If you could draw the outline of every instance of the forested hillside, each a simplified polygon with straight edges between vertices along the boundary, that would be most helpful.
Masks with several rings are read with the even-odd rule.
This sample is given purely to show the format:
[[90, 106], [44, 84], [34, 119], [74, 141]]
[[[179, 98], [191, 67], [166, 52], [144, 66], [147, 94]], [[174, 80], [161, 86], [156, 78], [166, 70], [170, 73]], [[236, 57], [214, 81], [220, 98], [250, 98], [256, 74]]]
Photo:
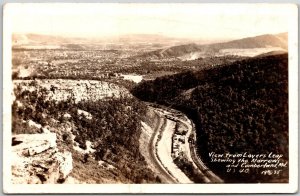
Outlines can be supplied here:
[[280, 175], [274, 176], [266, 176], [258, 174], [225, 173], [224, 167], [220, 167], [220, 164], [214, 164], [209, 161], [209, 152], [224, 153], [228, 152], [233, 153], [241, 153], [246, 152], [255, 154], [262, 153], [271, 153], [283, 154], [283, 159], [288, 160], [288, 59], [287, 54], [248, 59], [217, 67], [196, 72], [187, 72], [167, 77], [158, 78], [153, 81], [145, 81], [133, 89], [132, 92], [135, 96], [143, 100], [151, 102], [155, 102], [173, 107], [186, 113], [195, 122], [197, 129], [197, 144], [200, 154], [209, 167], [227, 182], [288, 182], [288, 169], [285, 169]]
[[103, 183], [107, 182], [122, 183], [150, 183], [160, 182], [159, 177], [155, 176], [147, 166], [143, 156], [139, 153], [139, 139], [141, 131], [141, 121], [145, 113], [146, 106], [135, 98], [129, 97], [111, 98], [107, 98], [96, 100], [83, 100], [77, 103], [75, 101], [75, 97], [71, 97], [67, 100], [58, 101], [46, 99], [48, 93], [46, 89], [35, 90], [31, 91], [14, 88], [14, 94], [16, 98], [12, 106], [12, 130], [13, 134], [22, 134], [41, 133], [46, 131], [55, 132], [58, 136], [59, 149], [68, 149], [73, 153], [74, 167], [71, 175], [81, 181], [91, 183]]

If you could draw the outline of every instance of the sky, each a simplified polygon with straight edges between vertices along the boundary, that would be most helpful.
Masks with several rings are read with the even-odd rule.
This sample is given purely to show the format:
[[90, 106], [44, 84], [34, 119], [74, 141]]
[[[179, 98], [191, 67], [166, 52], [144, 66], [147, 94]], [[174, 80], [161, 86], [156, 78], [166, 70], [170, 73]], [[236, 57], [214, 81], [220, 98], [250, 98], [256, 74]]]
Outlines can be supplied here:
[[170, 37], [184, 38], [205, 39], [211, 40], [216, 39], [229, 39], [246, 37], [270, 33], [274, 34], [288, 31], [290, 14], [295, 7], [291, 5], [269, 4], [189, 4], [116, 4], [60, 4], [56, 3], [48, 4], [39, 4], [15, 4], [7, 5], [4, 10], [4, 16], [10, 24], [11, 29], [13, 33], [31, 33], [51, 35], [57, 35], [77, 37], [107, 37], [132, 34], [158, 34]]

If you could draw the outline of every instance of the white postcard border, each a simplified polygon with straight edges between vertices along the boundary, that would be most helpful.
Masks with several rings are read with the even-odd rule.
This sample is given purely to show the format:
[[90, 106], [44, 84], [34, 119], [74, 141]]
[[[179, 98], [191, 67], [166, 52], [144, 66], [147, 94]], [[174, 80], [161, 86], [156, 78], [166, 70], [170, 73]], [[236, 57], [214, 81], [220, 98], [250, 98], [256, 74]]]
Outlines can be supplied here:
[[[3, 27], [3, 189], [4, 193], [295, 193], [298, 189], [298, 9], [296, 5], [292, 4], [282, 6], [290, 6], [289, 21], [289, 83], [289, 183], [284, 184], [280, 183], [268, 184], [58, 184], [52, 185], [48, 184], [38, 185], [20, 185], [11, 183], [11, 165], [10, 161], [11, 137], [11, 105], [12, 101], [11, 60], [11, 37], [12, 33], [11, 29], [13, 9], [14, 4], [6, 4], [4, 8]], [[69, 3], [70, 7], [73, 5]]]

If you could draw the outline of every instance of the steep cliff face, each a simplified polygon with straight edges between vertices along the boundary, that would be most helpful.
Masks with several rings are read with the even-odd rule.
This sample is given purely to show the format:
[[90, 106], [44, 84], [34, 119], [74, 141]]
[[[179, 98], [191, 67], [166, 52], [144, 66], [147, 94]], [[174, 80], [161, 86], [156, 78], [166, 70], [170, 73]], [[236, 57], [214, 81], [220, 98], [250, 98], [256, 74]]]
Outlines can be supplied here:
[[47, 79], [43, 80], [13, 80], [14, 89], [21, 92], [28, 91], [33, 92], [31, 91], [36, 91], [39, 93], [44, 93], [45, 99], [59, 101], [64, 101], [70, 98], [74, 98], [75, 103], [86, 100], [98, 100], [109, 97], [115, 97], [117, 98], [121, 96], [131, 96], [126, 89], [115, 84], [102, 81], [90, 80], [74, 80], [52, 79]]
[[72, 170], [73, 166], [72, 154], [67, 151], [61, 152], [57, 149], [56, 142], [56, 133], [44, 133], [42, 134], [23, 134], [13, 135], [12, 142], [12, 183], [19, 184], [28, 184], [61, 183], [65, 181], [69, 174]]

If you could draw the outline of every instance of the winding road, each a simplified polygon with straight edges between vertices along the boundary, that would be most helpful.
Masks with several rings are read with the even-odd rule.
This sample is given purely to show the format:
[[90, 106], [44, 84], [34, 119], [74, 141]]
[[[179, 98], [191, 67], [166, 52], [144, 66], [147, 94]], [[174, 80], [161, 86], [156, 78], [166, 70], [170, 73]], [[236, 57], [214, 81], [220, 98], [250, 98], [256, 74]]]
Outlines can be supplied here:
[[151, 159], [156, 167], [156, 168], [160, 173], [161, 177], [162, 175], [163, 177], [167, 183], [178, 183], [176, 179], [166, 170], [159, 160], [157, 156], [156, 143], [158, 139], [159, 131], [165, 122], [162, 121], [166, 120], [158, 117], [159, 120], [154, 129], [154, 131], [150, 139], [149, 145], [148, 146], [149, 152]]
[[171, 155], [171, 149], [172, 141], [171, 137], [175, 130], [174, 128], [176, 123], [182, 123], [188, 128], [188, 132], [185, 139], [186, 141], [186, 154], [190, 162], [192, 162], [194, 168], [195, 168], [203, 175], [203, 179], [205, 183], [222, 183], [223, 181], [210, 170], [209, 170], [198, 156], [194, 144], [189, 143], [188, 140], [189, 136], [193, 133], [195, 135], [195, 130], [192, 121], [188, 119], [185, 115], [180, 112], [176, 110], [167, 108], [162, 106], [146, 103], [151, 111], [155, 114], [155, 118], [158, 120], [153, 130], [150, 140], [148, 144], [148, 152], [149, 152], [151, 161], [166, 183], [193, 183], [175, 164]]

